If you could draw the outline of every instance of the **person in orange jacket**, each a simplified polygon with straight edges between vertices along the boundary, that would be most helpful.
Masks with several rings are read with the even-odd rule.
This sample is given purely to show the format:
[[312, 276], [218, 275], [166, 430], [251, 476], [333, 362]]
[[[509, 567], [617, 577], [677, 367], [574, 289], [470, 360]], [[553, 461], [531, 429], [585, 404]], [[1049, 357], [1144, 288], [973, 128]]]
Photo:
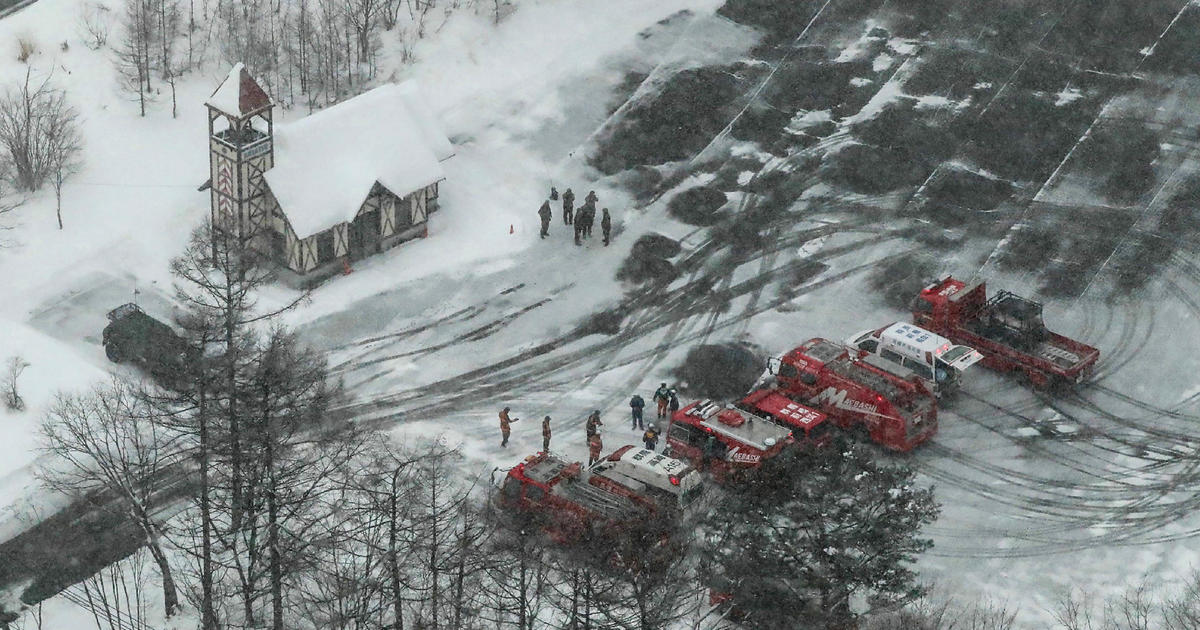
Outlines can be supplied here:
[[588, 438], [589, 454], [589, 467], [600, 460], [600, 456], [602, 449], [602, 440], [598, 432]]
[[543, 448], [543, 452], [548, 452], [551, 438], [551, 432], [550, 423], [551, 419], [548, 415], [544, 417], [542, 424]]
[[499, 416], [500, 427], [502, 435], [502, 447], [507, 447], [510, 434], [510, 424], [519, 420], [518, 418], [510, 418], [509, 415], [510, 407], [505, 407], [500, 411]]

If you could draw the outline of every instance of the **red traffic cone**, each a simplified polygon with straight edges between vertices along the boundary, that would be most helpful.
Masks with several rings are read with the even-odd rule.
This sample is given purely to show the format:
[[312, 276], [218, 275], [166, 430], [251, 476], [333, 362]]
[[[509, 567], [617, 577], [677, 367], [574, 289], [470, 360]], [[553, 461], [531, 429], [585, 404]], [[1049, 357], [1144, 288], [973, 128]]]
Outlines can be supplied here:
[[510, 224], [510, 234], [514, 234], [515, 233], [514, 224]]

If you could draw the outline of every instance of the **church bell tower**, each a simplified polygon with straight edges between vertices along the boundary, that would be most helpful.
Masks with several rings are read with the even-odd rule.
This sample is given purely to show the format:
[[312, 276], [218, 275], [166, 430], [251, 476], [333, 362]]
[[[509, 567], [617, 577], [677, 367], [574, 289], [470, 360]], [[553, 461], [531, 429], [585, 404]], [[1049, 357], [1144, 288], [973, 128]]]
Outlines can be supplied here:
[[205, 103], [207, 107], [210, 144], [211, 215], [213, 228], [242, 239], [243, 244], [257, 246], [270, 240], [271, 200], [262, 174], [273, 166], [273, 102], [241, 63], [237, 63]]

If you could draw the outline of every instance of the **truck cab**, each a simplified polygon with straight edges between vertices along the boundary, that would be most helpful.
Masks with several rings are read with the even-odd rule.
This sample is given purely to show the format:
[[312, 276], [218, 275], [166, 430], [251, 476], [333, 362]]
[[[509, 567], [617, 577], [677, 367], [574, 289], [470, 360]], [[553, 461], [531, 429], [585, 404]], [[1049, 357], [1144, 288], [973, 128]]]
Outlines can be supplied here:
[[983, 359], [982, 354], [967, 346], [954, 344], [948, 339], [909, 323], [897, 322], [878, 329], [861, 331], [847, 339], [846, 344], [852, 347], [883, 359], [882, 366], [903, 378], [914, 376], [922, 380], [928, 388], [938, 396], [953, 392], [960, 386], [962, 373], [967, 368]]
[[683, 510], [691, 505], [702, 495], [704, 487], [702, 474], [686, 462], [646, 449], [630, 445], [618, 449], [591, 467], [590, 472], [610, 479], [638, 493], [654, 497], [669, 508]]

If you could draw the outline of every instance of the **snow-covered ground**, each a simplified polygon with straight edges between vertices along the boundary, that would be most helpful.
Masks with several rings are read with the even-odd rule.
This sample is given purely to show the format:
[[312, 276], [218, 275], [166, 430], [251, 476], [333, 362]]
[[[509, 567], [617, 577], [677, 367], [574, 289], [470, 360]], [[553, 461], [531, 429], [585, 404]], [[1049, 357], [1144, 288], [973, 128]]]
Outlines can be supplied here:
[[[637, 211], [628, 195], [585, 167], [580, 157], [615, 105], [612, 92], [629, 70], [648, 74], [738, 56], [757, 41], [753, 32], [710, 15], [720, 0], [526, 0], [497, 28], [484, 16], [460, 15], [416, 48], [416, 64], [380, 75], [419, 81], [456, 147], [428, 237], [355, 264], [354, 273], [328, 281], [285, 319], [322, 350], [349, 392], [348, 408], [410, 440], [441, 436], [461, 446], [473, 474], [508, 466], [542, 444], [537, 418], [554, 417], [553, 449], [583, 458], [582, 419], [594, 408], [604, 413], [606, 450], [635, 441], [624, 411], [630, 393], [651, 391], [697, 342], [739, 340], [776, 354], [811, 336], [838, 337], [907, 316], [882, 306], [857, 269], [920, 245], [877, 230], [858, 231], [836, 227], [846, 217], [814, 202], [798, 229], [832, 229], [802, 238], [780, 233], [777, 244], [753, 260], [724, 268], [714, 259], [684, 273], [659, 302], [626, 290], [613, 276], [637, 236], [650, 230], [683, 240], [685, 258], [703, 243], [703, 233], [667, 218], [661, 203]], [[1043, 621], [1063, 588], [1082, 585], [1107, 594], [1145, 576], [1171, 581], [1197, 562], [1189, 536], [1199, 527], [1189, 489], [1196, 477], [1188, 459], [1148, 449], [1193, 451], [1197, 358], [1186, 342], [1196, 335], [1195, 293], [1200, 276], [1182, 261], [1150, 289], [1153, 301], [1110, 302], [1093, 295], [1047, 305], [1050, 326], [1102, 348], [1101, 386], [1060, 405], [1058, 419], [1087, 427], [1086, 438], [1028, 441], [1018, 431], [1055, 413], [1047, 403], [1008, 381], [977, 371], [965, 397], [946, 405], [936, 443], [909, 458], [937, 485], [945, 514], [930, 530], [938, 545], [922, 562], [923, 577], [960, 588], [960, 594], [1009, 601], [1029, 626]], [[58, 389], [77, 389], [113, 370], [97, 341], [107, 310], [136, 296], [150, 313], [171, 314], [169, 260], [208, 211], [208, 195], [195, 190], [208, 176], [203, 101], [227, 69], [218, 66], [180, 83], [178, 119], [160, 102], [144, 119], [120, 92], [108, 57], [89, 50], [61, 24], [74, 24], [82, 0], [43, 0], [0, 23], [0, 42], [26, 37], [38, 45], [30, 65], [66, 88], [85, 119], [86, 167], [64, 190], [65, 231], [55, 226], [52, 194], [41, 193], [2, 221], [12, 224], [0, 262], [9, 298], [0, 304], [0, 359], [17, 353], [32, 363], [21, 381], [29, 409], [22, 414], [0, 412], [0, 500], [11, 509], [0, 517], [0, 542], [19, 532], [33, 511], [54, 506], [34, 479], [34, 426]], [[551, 184], [583, 195], [593, 188], [614, 215], [615, 241], [605, 249], [596, 236], [579, 249], [556, 215], [549, 240], [538, 239], [536, 211]], [[903, 82], [915, 68], [913, 45], [899, 41], [879, 69], [895, 68], [856, 119], [872, 116], [903, 92]], [[779, 289], [788, 268], [810, 257], [831, 267], [792, 295]], [[591, 314], [610, 308], [627, 310], [620, 334], [605, 337], [580, 328]], [[970, 276], [994, 242], [944, 260], [942, 270]], [[519, 419], [509, 449], [500, 449], [496, 412], [508, 404]], [[1030, 279], [988, 271], [993, 285], [1031, 293]], [[8, 56], [0, 59], [0, 85], [19, 80], [27, 67]], [[287, 302], [294, 294], [281, 287], [263, 292], [265, 302]], [[1157, 431], [1180, 434], [1173, 443]]]

